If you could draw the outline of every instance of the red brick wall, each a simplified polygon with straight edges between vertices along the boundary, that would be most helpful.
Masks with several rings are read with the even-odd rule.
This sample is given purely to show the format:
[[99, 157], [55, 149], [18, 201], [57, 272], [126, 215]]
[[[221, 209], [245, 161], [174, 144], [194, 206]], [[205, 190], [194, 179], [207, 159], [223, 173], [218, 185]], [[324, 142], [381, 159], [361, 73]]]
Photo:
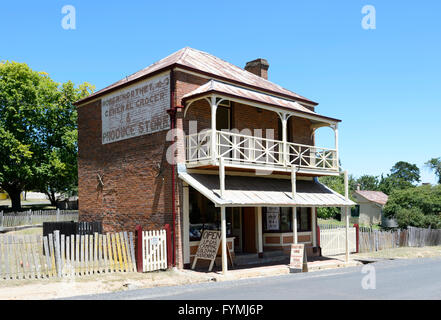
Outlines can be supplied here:
[[[100, 101], [78, 107], [78, 139], [79, 153], [78, 157], [79, 171], [79, 203], [80, 219], [90, 221], [94, 220], [102, 221], [105, 231], [133, 230], [138, 223], [145, 229], [156, 229], [172, 222], [171, 197], [171, 167], [165, 159], [165, 153], [169, 143], [165, 141], [166, 131], [151, 134], [103, 145], [101, 141], [101, 110]], [[103, 187], [97, 187], [98, 183], [97, 173], [101, 175], [104, 183]], [[158, 168], [159, 164], [161, 168], [160, 175]]]
[[180, 105], [182, 99], [184, 95], [196, 89], [200, 86], [211, 80], [209, 79], [186, 73], [179, 71], [174, 72], [176, 84], [175, 91], [175, 97], [177, 105]]
[[282, 137], [278, 137], [278, 120], [279, 116], [274, 112], [268, 110], [264, 110], [260, 109], [247, 105], [237, 103], [233, 103], [233, 123], [232, 128], [236, 128], [240, 130], [247, 129], [245, 128], [251, 129], [254, 134], [254, 129], [262, 129], [263, 137], [267, 137], [265, 129], [274, 129], [274, 139], [282, 140]]
[[292, 117], [288, 120], [291, 121], [291, 142], [297, 143], [301, 144], [312, 145], [314, 144], [312, 138], [311, 133], [312, 135], [311, 125], [311, 121], [307, 119], [295, 117]]

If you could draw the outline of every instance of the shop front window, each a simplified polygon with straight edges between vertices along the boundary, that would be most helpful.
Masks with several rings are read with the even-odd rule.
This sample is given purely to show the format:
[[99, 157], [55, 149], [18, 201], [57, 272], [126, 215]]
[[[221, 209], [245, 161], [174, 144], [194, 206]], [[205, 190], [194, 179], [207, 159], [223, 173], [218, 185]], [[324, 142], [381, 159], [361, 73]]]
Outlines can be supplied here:
[[[267, 233], [276, 232], [292, 232], [292, 208], [288, 207], [267, 207], [263, 209], [263, 232]], [[304, 232], [311, 231], [311, 208], [297, 208], [297, 232]]]
[[[189, 233], [190, 241], [199, 241], [201, 237], [203, 230], [221, 230], [220, 208], [214, 206], [214, 204], [193, 188], [189, 186], [189, 216], [190, 228]], [[232, 219], [231, 208], [226, 208], [226, 228], [227, 237], [232, 236]]]

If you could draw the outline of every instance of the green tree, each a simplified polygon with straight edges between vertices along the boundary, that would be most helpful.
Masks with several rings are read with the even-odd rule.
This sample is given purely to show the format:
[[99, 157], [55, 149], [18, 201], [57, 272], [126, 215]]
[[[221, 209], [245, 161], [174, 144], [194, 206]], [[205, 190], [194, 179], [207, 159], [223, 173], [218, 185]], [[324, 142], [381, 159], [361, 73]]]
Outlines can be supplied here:
[[362, 190], [366, 190], [377, 191], [379, 188], [379, 180], [377, 176], [369, 175], [364, 175], [362, 176], [356, 180], [356, 184], [359, 184], [361, 189]]
[[76, 189], [78, 181], [77, 172], [78, 172], [77, 161], [77, 113], [76, 108], [72, 103], [87, 96], [93, 91], [94, 87], [87, 83], [81, 84], [76, 89], [72, 82], [68, 81], [60, 86], [58, 92], [57, 100], [52, 107], [47, 109], [41, 130], [41, 134], [44, 142], [40, 146], [42, 150], [41, 154], [42, 158], [40, 164], [37, 168], [35, 183], [37, 190], [46, 194], [51, 202], [52, 205], [56, 205], [56, 193], [63, 193], [67, 194]]
[[399, 227], [404, 228], [408, 226], [423, 227], [441, 228], [441, 185], [431, 186], [422, 185], [417, 187], [405, 189], [397, 189], [393, 190], [384, 209], [384, 212], [387, 217], [395, 218], [397, 220]]
[[411, 164], [403, 161], [398, 161], [392, 168], [390, 174], [385, 177], [382, 175], [380, 179], [379, 185], [379, 189], [388, 195], [392, 193], [396, 189], [400, 190], [415, 187], [415, 183], [420, 182], [420, 170], [415, 164]]
[[414, 164], [409, 163], [404, 161], [399, 161], [392, 167], [391, 171], [391, 175], [401, 180], [408, 182], [412, 184], [419, 182], [420, 182], [420, 171], [418, 167]]
[[[319, 181], [324, 184], [328, 187], [344, 196], [345, 192], [344, 179], [344, 174], [337, 176], [324, 176], [319, 178]], [[318, 207], [317, 210], [317, 215], [319, 218], [326, 219], [337, 218], [340, 214], [342, 209], [335, 207]], [[349, 174], [348, 176], [349, 198], [353, 201], [352, 194], [355, 189], [356, 185], [356, 181], [353, 176]]]
[[438, 178], [438, 184], [441, 184], [441, 157], [437, 158], [433, 158], [426, 162], [425, 165], [435, 172], [435, 174]]
[[86, 83], [76, 88], [69, 82], [61, 86], [50, 78], [46, 73], [34, 71], [24, 63], [8, 62], [0, 62], [0, 185], [10, 196], [13, 210], [21, 210], [20, 195], [23, 190], [46, 190], [48, 186], [56, 192], [64, 190], [74, 182], [76, 173], [76, 112], [71, 103], [79, 98], [87, 96], [94, 88]]

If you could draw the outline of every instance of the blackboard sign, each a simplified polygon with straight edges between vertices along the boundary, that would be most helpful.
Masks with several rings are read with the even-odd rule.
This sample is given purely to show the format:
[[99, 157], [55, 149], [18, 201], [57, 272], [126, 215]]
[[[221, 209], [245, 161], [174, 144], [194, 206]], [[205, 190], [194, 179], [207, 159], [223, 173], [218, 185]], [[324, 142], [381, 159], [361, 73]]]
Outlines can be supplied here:
[[209, 271], [211, 271], [218, 252], [219, 246], [221, 242], [221, 231], [209, 230], [204, 230], [192, 265], [192, 269], [194, 269], [196, 265], [197, 259], [212, 260], [209, 267]]

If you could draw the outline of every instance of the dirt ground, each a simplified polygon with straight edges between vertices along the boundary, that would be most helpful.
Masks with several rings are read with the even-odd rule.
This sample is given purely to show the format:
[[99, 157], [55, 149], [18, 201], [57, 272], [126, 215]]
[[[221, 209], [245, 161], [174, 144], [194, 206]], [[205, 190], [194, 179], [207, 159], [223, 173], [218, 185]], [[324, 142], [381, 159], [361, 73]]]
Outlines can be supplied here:
[[14, 280], [0, 280], [0, 300], [29, 300], [52, 299], [80, 295], [102, 293], [160, 286], [179, 285], [202, 282], [207, 282], [211, 279], [210, 275], [203, 273], [189, 273], [185, 271], [175, 270], [169, 270], [147, 273], [115, 273], [100, 275], [94, 275], [71, 278], [56, 279]]
[[384, 259], [409, 259], [431, 257], [441, 257], [441, 246], [429, 246], [420, 248], [414, 247], [404, 247], [391, 249], [387, 249], [375, 252], [365, 253], [360, 253], [351, 255], [352, 258], [361, 258]]
[[10, 235], [43, 235], [43, 228], [41, 227], [31, 227], [33, 228], [28, 228], [14, 231], [10, 231], [3, 234]]

